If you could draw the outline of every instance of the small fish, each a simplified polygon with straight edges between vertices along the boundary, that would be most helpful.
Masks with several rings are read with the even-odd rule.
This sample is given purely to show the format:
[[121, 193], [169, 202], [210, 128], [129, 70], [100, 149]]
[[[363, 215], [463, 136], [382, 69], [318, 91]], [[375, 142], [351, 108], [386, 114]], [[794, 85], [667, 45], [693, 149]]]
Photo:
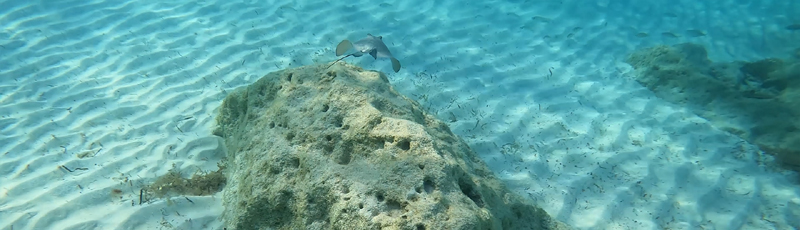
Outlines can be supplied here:
[[534, 31], [536, 31], [537, 25], [533, 23], [528, 23], [518, 28], [522, 29]]
[[674, 13], [665, 13], [664, 15], [667, 17], [675, 18], [679, 17]]
[[289, 3], [290, 4], [285, 4], [279, 7], [277, 11], [275, 13], [278, 17], [283, 18], [290, 18], [297, 14], [298, 11], [293, 7], [293, 4]]
[[788, 30], [793, 30], [791, 31], [800, 30], [800, 24], [794, 24], [784, 27]]
[[704, 36], [707, 34], [703, 31], [694, 29], [689, 29], [691, 30], [686, 30], [686, 33], [690, 36], [695, 37], [699, 37]]
[[367, 33], [367, 37], [352, 43], [348, 40], [344, 40], [339, 43], [336, 48], [336, 56], [344, 55], [348, 50], [355, 49], [356, 52], [347, 55], [333, 62], [329, 67], [341, 60], [349, 56], [359, 57], [365, 54], [369, 54], [376, 59], [380, 57], [383, 58], [388, 58], [391, 60], [393, 69], [395, 72], [399, 72], [401, 65], [399, 61], [395, 58], [393, 56], [386, 45], [382, 42], [382, 36], [374, 36]]
[[680, 37], [675, 34], [671, 32], [664, 32], [663, 31], [662, 36], [667, 37], [673, 38], [677, 38]]
[[546, 23], [552, 21], [552, 19], [546, 17], [540, 16], [535, 16], [531, 18], [533, 21], [544, 22]]
[[649, 36], [648, 34], [644, 32], [639, 32], [641, 33], [638, 33], [634, 36], [641, 38], [647, 37]]

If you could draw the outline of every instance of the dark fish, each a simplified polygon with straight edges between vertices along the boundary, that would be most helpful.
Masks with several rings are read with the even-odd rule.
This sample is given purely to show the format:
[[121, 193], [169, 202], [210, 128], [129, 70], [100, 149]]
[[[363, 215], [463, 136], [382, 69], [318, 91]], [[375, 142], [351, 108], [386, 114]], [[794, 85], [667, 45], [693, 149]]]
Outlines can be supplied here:
[[355, 49], [356, 52], [347, 55], [339, 59], [333, 63], [331, 65], [349, 56], [359, 57], [365, 54], [370, 54], [374, 58], [388, 58], [391, 60], [393, 69], [395, 72], [399, 72], [401, 65], [399, 61], [395, 58], [393, 56], [386, 45], [382, 42], [382, 36], [375, 36], [368, 34], [366, 38], [359, 40], [352, 44], [349, 40], [344, 40], [339, 43], [336, 48], [336, 55], [339, 56], [343, 55], [351, 49]]
[[694, 29], [689, 29], [691, 30], [686, 30], [686, 32], [689, 36], [696, 37], [704, 36], [707, 34], [703, 31]]
[[634, 36], [641, 38], [647, 37], [649, 36], [648, 34], [644, 32], [639, 32], [641, 33], [638, 33]]
[[677, 38], [680, 37], [675, 34], [671, 32], [664, 32], [663, 31], [662, 36], [667, 37], [673, 38]]
[[553, 21], [549, 18], [548, 18], [540, 16], [536, 16], [532, 17], [533, 22], [534, 21], [543, 22], [548, 22]]
[[534, 23], [528, 23], [520, 27], [520, 29], [524, 29], [534, 31], [536, 31], [536, 28], [539, 26]]
[[795, 31], [796, 30], [800, 30], [800, 24], [794, 24], [784, 27], [789, 30]]

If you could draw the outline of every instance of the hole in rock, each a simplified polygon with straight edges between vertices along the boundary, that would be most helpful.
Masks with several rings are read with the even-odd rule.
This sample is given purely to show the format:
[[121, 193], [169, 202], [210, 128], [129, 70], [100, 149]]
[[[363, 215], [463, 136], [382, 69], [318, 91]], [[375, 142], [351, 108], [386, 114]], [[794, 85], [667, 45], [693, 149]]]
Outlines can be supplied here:
[[343, 126], [343, 118], [339, 116], [338, 116], [334, 118], [334, 122], [333, 122], [335, 127], [339, 128]]
[[405, 150], [409, 150], [410, 148], [410, 141], [406, 140], [401, 140], [397, 145], [400, 149]]
[[402, 208], [401, 204], [399, 202], [392, 200], [387, 200], [387, 203], [386, 203], [388, 210], [401, 210]]
[[299, 168], [300, 162], [299, 158], [293, 157], [292, 157], [289, 162], [290, 166], [293, 168]]
[[341, 165], [345, 165], [349, 164], [352, 158], [350, 151], [345, 150], [341, 150], [337, 157], [336, 155], [335, 157], [335, 161], [336, 163]]
[[478, 191], [475, 189], [473, 184], [468, 181], [466, 180], [468, 179], [461, 178], [459, 181], [459, 186], [463, 194], [465, 195], [474, 202], [477, 206], [483, 208], [484, 204], [480, 195]]
[[435, 183], [429, 178], [425, 178], [423, 183], [423, 187], [426, 193], [432, 193], [435, 189]]

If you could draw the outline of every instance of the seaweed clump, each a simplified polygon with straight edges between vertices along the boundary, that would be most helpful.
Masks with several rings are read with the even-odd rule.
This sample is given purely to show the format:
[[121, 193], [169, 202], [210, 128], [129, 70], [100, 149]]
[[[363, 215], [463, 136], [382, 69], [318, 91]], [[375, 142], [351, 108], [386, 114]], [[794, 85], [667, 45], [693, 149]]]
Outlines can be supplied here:
[[219, 170], [207, 172], [200, 171], [195, 173], [189, 178], [185, 178], [182, 173], [177, 170], [173, 169], [164, 175], [158, 178], [151, 184], [145, 187], [146, 194], [151, 194], [159, 198], [177, 195], [184, 195], [201, 196], [210, 195], [215, 193], [221, 191], [226, 183], [226, 179], [222, 171], [224, 170], [224, 166], [219, 165]]

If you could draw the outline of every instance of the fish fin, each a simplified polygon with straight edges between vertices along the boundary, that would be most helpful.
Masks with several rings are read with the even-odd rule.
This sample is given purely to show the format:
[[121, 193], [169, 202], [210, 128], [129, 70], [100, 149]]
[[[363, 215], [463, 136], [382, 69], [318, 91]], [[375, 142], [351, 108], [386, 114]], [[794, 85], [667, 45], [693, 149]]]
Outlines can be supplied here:
[[336, 56], [340, 56], [344, 54], [349, 50], [353, 48], [353, 44], [348, 40], [343, 40], [337, 45], [336, 50]]
[[376, 59], [377, 59], [377, 49], [374, 49], [368, 53]]
[[396, 72], [400, 72], [399, 71], [401, 67], [401, 65], [399, 61], [395, 58], [391, 57], [390, 59], [392, 63], [393, 70]]

